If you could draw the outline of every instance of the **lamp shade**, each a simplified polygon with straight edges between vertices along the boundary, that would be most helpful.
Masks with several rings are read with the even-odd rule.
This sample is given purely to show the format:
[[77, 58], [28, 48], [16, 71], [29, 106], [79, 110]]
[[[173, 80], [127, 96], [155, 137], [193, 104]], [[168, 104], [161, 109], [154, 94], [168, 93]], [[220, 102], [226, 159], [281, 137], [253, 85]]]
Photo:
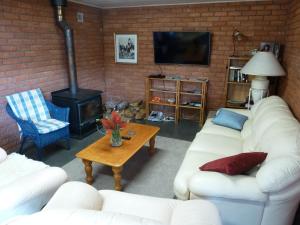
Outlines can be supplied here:
[[258, 52], [249, 60], [243, 68], [242, 67], [241, 73], [250, 75], [261, 76], [274, 76], [272, 77], [278, 76], [282, 76], [286, 75], [285, 71], [284, 70], [273, 53], [271, 52]]

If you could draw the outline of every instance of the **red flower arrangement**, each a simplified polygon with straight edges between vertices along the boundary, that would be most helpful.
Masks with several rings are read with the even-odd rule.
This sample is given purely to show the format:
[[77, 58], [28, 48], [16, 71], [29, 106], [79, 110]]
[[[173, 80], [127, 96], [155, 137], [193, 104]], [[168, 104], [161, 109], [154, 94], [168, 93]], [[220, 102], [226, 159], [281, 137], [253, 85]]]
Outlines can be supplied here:
[[114, 110], [111, 114], [111, 119], [106, 119], [108, 118], [101, 119], [101, 122], [106, 131], [107, 132], [111, 132], [118, 131], [121, 129], [119, 128], [124, 128], [126, 125], [126, 123], [122, 121], [122, 119], [120, 115], [116, 112]]

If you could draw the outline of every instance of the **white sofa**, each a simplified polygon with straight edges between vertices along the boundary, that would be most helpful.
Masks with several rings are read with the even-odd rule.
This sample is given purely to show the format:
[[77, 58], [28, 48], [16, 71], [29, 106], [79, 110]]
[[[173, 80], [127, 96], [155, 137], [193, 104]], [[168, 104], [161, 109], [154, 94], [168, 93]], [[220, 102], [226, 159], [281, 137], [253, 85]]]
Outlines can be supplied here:
[[[208, 119], [203, 128], [196, 136], [189, 148], [174, 181], [174, 192], [177, 197], [184, 200], [197, 198], [210, 200], [216, 205], [220, 212], [221, 218], [224, 225], [291, 225], [299, 203], [300, 195], [300, 129], [299, 122], [294, 118], [287, 105], [282, 99], [276, 96], [272, 96], [262, 100], [253, 107], [251, 111], [247, 110], [229, 109], [249, 116], [241, 132], [228, 128], [216, 125], [212, 123], [212, 119]], [[260, 151], [267, 152], [268, 156], [261, 166], [251, 171], [246, 175], [230, 176], [215, 172], [209, 172], [199, 171], [199, 167], [207, 162], [224, 157], [250, 151]]]
[[32, 215], [20, 217], [7, 222], [5, 225], [41, 225], [65, 224], [76, 225], [94, 225], [98, 224], [105, 225], [221, 225], [219, 215], [215, 206], [207, 201], [201, 200], [182, 201], [178, 200], [157, 198], [115, 191], [105, 190], [99, 192], [91, 186], [87, 184], [79, 182], [69, 182], [61, 186], [61, 187], [41, 212]]
[[51, 167], [41, 162], [29, 159], [22, 155], [15, 153], [7, 155], [5, 151], [0, 148], [0, 223], [12, 217], [19, 215], [30, 214], [39, 211], [49, 200], [58, 188], [67, 181], [67, 176], [64, 170], [55, 167]]

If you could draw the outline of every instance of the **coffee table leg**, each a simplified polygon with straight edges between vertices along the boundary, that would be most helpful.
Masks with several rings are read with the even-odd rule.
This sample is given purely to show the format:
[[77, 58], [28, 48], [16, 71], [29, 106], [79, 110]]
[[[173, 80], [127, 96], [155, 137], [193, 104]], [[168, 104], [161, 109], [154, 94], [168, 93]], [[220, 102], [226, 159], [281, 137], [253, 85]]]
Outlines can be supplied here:
[[156, 136], [155, 136], [151, 138], [149, 142], [149, 150], [148, 151], [150, 156], [152, 156], [155, 152], [155, 140]]
[[122, 166], [120, 167], [112, 167], [113, 175], [115, 182], [115, 190], [120, 191], [122, 190], [121, 178]]
[[83, 161], [85, 167], [86, 177], [86, 181], [88, 184], [92, 184], [94, 180], [93, 176], [92, 175], [92, 162], [87, 160], [83, 160], [85, 159], [81, 160]]

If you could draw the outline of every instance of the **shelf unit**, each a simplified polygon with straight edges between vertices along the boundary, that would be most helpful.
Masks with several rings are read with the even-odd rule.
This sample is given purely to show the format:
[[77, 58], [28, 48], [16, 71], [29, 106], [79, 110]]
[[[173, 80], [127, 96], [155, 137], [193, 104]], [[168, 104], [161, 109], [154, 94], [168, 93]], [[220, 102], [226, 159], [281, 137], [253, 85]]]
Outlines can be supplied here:
[[233, 56], [235, 57], [228, 57], [227, 72], [225, 86], [226, 97], [225, 102], [225, 106], [231, 108], [246, 108], [246, 104], [248, 99], [249, 90], [251, 86], [251, 77], [246, 75], [241, 74], [240, 71], [245, 64], [249, 61], [250, 57], [237, 57]]
[[[199, 79], [195, 80], [181, 79], [176, 79], [148, 78], [148, 76], [145, 80], [146, 84], [146, 112], [148, 117], [153, 105], [172, 107], [175, 117], [176, 124], [182, 117], [182, 110], [186, 109], [199, 110], [199, 124], [203, 125], [205, 118], [206, 103], [207, 87], [208, 79]], [[201, 106], [196, 106], [188, 104], [182, 104], [190, 99], [197, 103]], [[151, 101], [156, 97], [160, 97], [160, 101]], [[167, 99], [171, 99], [169, 98], [174, 99], [174, 103], [167, 102]], [[196, 90], [185, 90], [193, 88]]]

